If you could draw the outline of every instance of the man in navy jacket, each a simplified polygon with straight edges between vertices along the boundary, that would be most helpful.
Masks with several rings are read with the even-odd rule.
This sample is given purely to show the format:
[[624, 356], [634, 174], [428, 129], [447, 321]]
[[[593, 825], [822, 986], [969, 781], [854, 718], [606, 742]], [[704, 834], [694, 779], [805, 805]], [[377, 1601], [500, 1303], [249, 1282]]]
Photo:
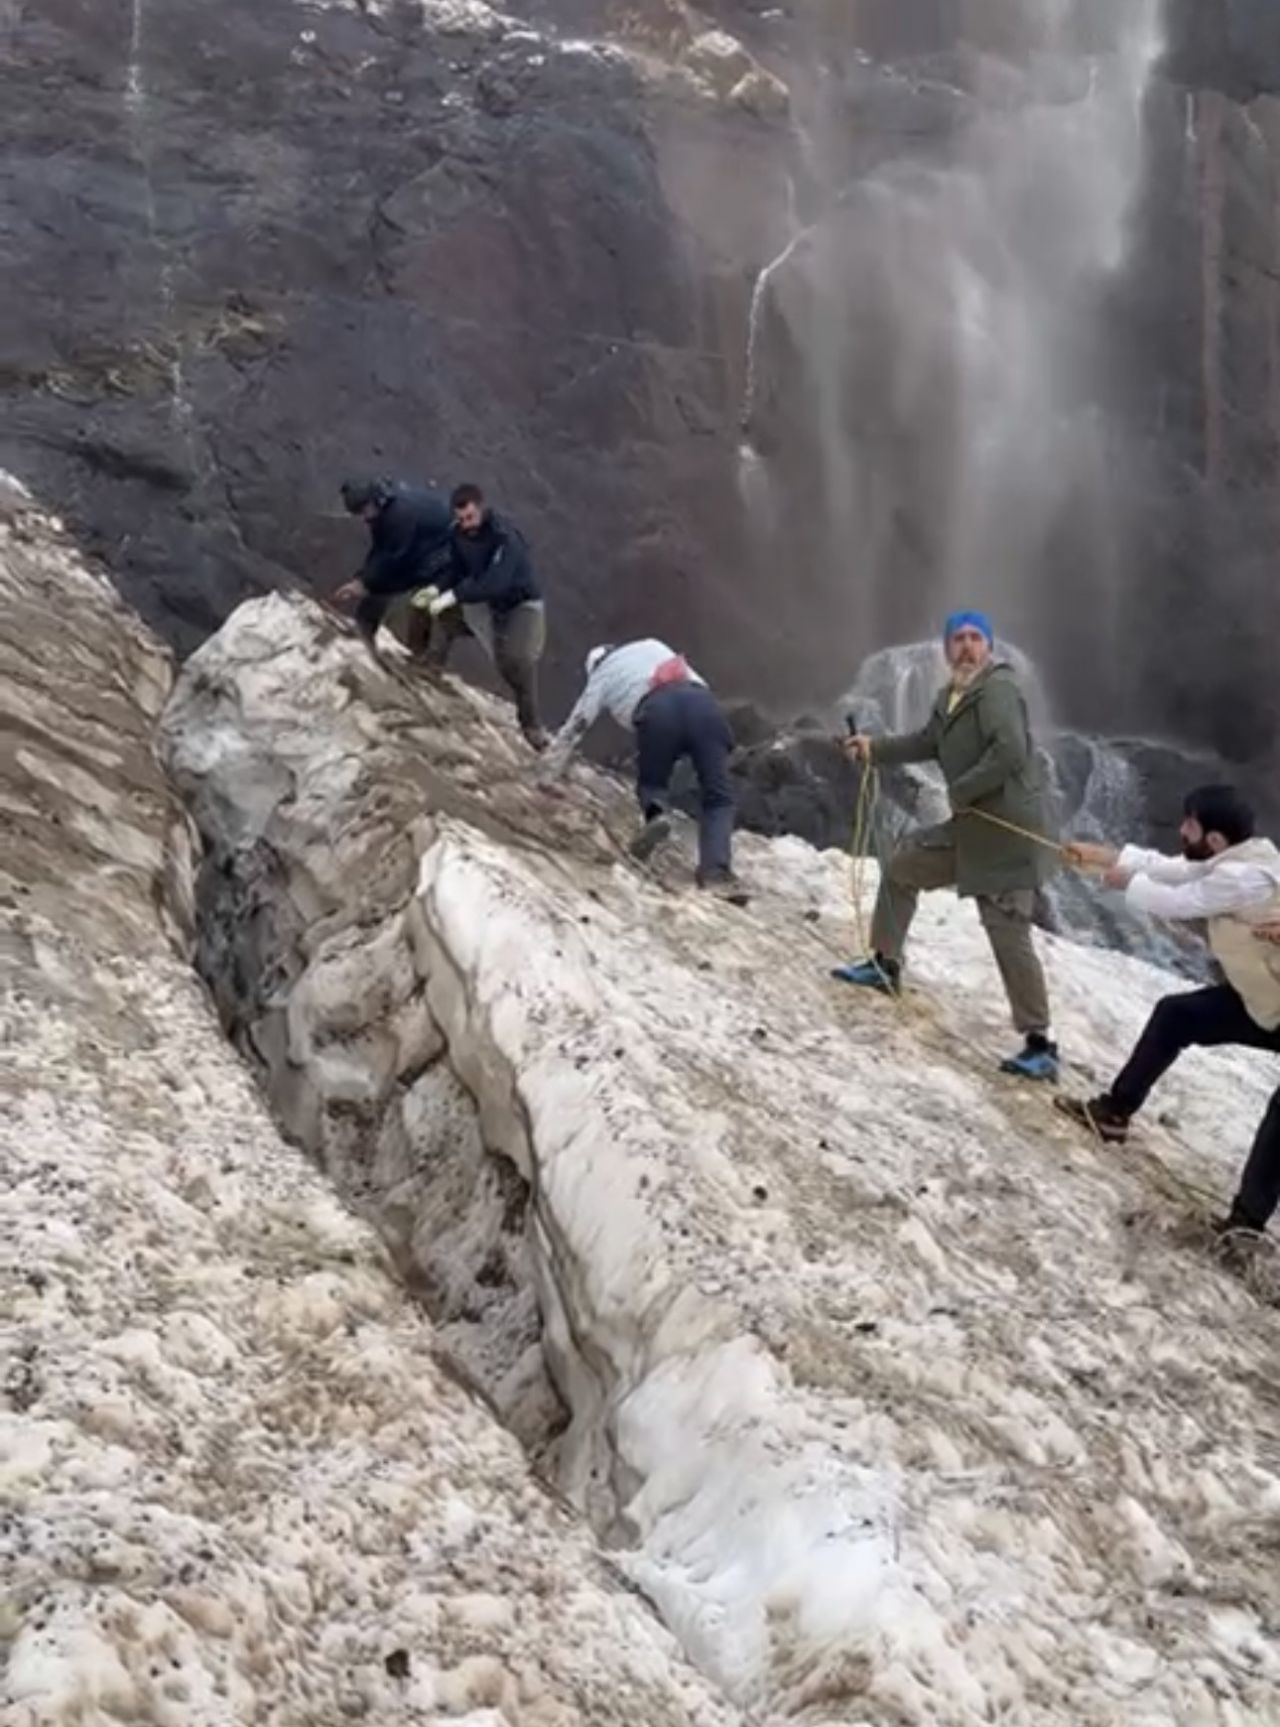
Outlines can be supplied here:
[[438, 580], [451, 568], [452, 514], [444, 495], [436, 491], [384, 479], [347, 479], [340, 490], [347, 510], [365, 521], [370, 533], [370, 548], [360, 572], [337, 590], [333, 598], [340, 602], [355, 600], [354, 618], [363, 635], [372, 642], [394, 599]]
[[489, 635], [496, 668], [514, 695], [521, 729], [532, 746], [541, 752], [548, 742], [539, 717], [537, 675], [546, 640], [545, 608], [527, 544], [517, 528], [489, 508], [479, 487], [466, 483], [456, 488], [451, 499], [453, 525], [449, 545], [449, 566], [424, 593], [415, 596], [414, 605], [425, 608], [431, 620], [427, 662], [443, 668], [455, 641], [470, 634]]

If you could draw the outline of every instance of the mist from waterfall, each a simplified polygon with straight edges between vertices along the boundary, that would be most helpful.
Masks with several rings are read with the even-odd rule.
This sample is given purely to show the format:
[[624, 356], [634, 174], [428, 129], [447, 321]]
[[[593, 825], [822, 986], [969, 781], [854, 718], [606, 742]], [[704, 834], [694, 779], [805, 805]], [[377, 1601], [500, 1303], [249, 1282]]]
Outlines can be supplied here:
[[[752, 339], [750, 378], [743, 473], [747, 504], [791, 523], [800, 509], [810, 518], [803, 552], [823, 613], [849, 643], [844, 675], [878, 644], [928, 632], [954, 604], [982, 604], [1037, 656], [1058, 697], [1070, 655], [1092, 639], [1088, 680], [1101, 686], [1115, 595], [1124, 579], [1124, 453], [1105, 412], [1105, 362], [1098, 331], [1103, 295], [1125, 257], [1128, 219], [1142, 176], [1141, 107], [1160, 44], [1160, 0], [1025, 0], [1004, 8], [993, 38], [955, 54], [954, 125], [943, 152], [900, 158], [831, 193], [826, 209], [773, 260], [757, 288]], [[777, 561], [769, 519], [756, 520], [757, 539]]]

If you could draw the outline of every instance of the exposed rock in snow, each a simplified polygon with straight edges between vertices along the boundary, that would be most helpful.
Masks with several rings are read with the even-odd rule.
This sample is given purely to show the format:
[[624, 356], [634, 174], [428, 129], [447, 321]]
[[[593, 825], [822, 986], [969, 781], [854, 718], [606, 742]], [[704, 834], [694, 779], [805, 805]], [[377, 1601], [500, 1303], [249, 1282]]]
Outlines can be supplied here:
[[683, 58], [687, 66], [719, 93], [726, 95], [754, 67], [752, 57], [735, 37], [722, 30], [711, 30], [696, 35], [685, 50]]
[[785, 114], [789, 105], [787, 85], [775, 75], [763, 69], [738, 39], [724, 30], [717, 29], [700, 33], [691, 40], [681, 56], [684, 66], [711, 93], [720, 99], [735, 102], [761, 115], [776, 116]]
[[153, 935], [162, 919], [176, 936], [190, 934], [188, 823], [163, 785], [151, 754], [150, 731], [169, 693], [171, 657], [120, 602], [107, 579], [85, 567], [57, 522], [38, 511], [18, 483], [0, 471], [0, 878], [0, 907], [48, 916], [70, 934], [92, 933], [121, 952]]
[[673, 1641], [569, 1510], [534, 1480], [516, 1442], [441, 1368], [431, 1327], [392, 1274], [372, 1232], [345, 1212], [314, 1167], [282, 1142], [242, 1064], [225, 1045], [203, 992], [169, 938], [183, 926], [181, 825], [148, 742], [167, 684], [165, 655], [40, 518], [25, 512], [0, 528], [0, 652], [3, 656], [0, 855], [0, 1312], [4, 1312], [0, 1417], [1, 1719], [15, 1727], [126, 1721], [176, 1727], [357, 1721], [479, 1727], [597, 1727], [601, 1723], [726, 1727], [739, 1719], [683, 1662]]
[[[768, 1718], [828, 1723], [1218, 1724], [1278, 1719], [1280, 1584], [1267, 1558], [1280, 1533], [1280, 1472], [1274, 1450], [1277, 1317], [1187, 1240], [1190, 1214], [1225, 1198], [1275, 1076], [1263, 1060], [1230, 1051], [1183, 1061], [1139, 1144], [1122, 1154], [1074, 1139], [1045, 1098], [993, 1074], [1009, 1037], [988, 953], [971, 909], [934, 898], [920, 918], [914, 991], [904, 1007], [835, 993], [825, 968], [853, 944], [846, 862], [791, 841], [743, 840], [740, 859], [755, 899], [747, 914], [685, 892], [682, 866], [645, 877], [620, 859], [630, 815], [624, 790], [580, 768], [568, 800], [547, 800], [505, 712], [475, 693], [382, 667], [306, 602], [276, 598], [245, 607], [187, 666], [165, 722], [167, 753], [213, 852], [201, 890], [202, 954], [235, 1034], [257, 1057], [281, 1115], [363, 1202], [442, 1291], [475, 1289], [481, 1247], [497, 1252], [494, 1312], [475, 1316], [471, 1367], [519, 1416], [536, 1292], [543, 1353], [571, 1418], [562, 1438], [531, 1422], [562, 1480], [707, 1673]], [[1104, 1077], [1170, 979], [1142, 964], [1047, 940], [1060, 1031], [1079, 1084]], [[491, 1191], [506, 1165], [528, 1190], [518, 1247]]]

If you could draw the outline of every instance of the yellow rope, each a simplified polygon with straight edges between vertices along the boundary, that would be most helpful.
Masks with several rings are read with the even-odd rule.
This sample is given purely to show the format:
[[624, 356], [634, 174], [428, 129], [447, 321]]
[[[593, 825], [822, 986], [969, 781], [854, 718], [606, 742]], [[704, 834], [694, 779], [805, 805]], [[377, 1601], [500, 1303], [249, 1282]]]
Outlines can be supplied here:
[[[865, 911], [866, 870], [874, 836], [880, 793], [880, 775], [871, 765], [864, 765], [856, 802], [851, 843], [851, 889], [857, 946], [871, 964], [875, 966], [887, 988], [888, 997], [901, 1012], [910, 1005], [899, 981], [889, 977], [881, 966], [871, 941]], [[883, 857], [876, 857], [882, 875], [885, 866]]]
[[1058, 840], [1053, 839], [974, 806], [970, 806], [956, 814], [974, 816], [1049, 850], [1053, 851], [1066, 861], [1070, 861], [1070, 850]]
[[[873, 767], [864, 766], [855, 807], [851, 844], [851, 889], [857, 942], [860, 950], [875, 964], [865, 913], [866, 872], [880, 796], [880, 775]], [[1195, 1213], [1211, 1210], [1217, 1200], [1209, 1191], [1179, 1175], [1150, 1148], [1140, 1149], [1155, 1179], [1153, 1184], [1162, 1197]], [[1070, 854], [1058, 841], [973, 807], [965, 812], [1056, 852], [1070, 861]], [[977, 1043], [951, 1028], [948, 1035], [951, 1042], [961, 1041], [975, 1054], [986, 1054]], [[1091, 1119], [1088, 1125], [1098, 1149], [1110, 1149]], [[891, 998], [901, 1009], [908, 1006], [906, 995], [899, 990], [891, 992]]]
[[[865, 914], [865, 873], [880, 797], [880, 774], [870, 763], [864, 765], [855, 806], [851, 844], [851, 891], [855, 920], [855, 933], [860, 949], [873, 958]], [[975, 807], [956, 813], [974, 816], [1053, 852], [1068, 863], [1072, 854], [1059, 841]]]
[[870, 952], [864, 909], [865, 875], [867, 863], [867, 842], [879, 800], [879, 774], [873, 769], [867, 766], [863, 771], [856, 800], [851, 845], [851, 892], [854, 910], [856, 939], [862, 952]]

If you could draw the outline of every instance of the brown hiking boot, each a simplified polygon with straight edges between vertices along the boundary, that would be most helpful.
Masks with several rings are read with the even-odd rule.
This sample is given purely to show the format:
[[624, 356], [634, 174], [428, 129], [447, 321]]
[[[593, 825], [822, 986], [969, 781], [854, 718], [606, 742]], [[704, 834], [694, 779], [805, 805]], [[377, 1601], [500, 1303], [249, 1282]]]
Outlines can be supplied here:
[[697, 888], [740, 909], [750, 904], [750, 896], [730, 869], [703, 870], [699, 869], [695, 877]]
[[1059, 1095], [1054, 1100], [1055, 1108], [1079, 1125], [1084, 1127], [1105, 1144], [1124, 1144], [1128, 1136], [1129, 1118], [1117, 1110], [1105, 1094], [1089, 1100], [1080, 1099]]
[[656, 810], [648, 815], [643, 826], [634, 837], [628, 849], [632, 858], [639, 862], [647, 862], [661, 846], [668, 841], [672, 833], [671, 819], [662, 810]]
[[1260, 1255], [1265, 1237], [1265, 1228], [1244, 1214], [1234, 1203], [1227, 1217], [1216, 1220], [1212, 1226], [1213, 1254], [1225, 1268], [1238, 1274], [1247, 1272]]

